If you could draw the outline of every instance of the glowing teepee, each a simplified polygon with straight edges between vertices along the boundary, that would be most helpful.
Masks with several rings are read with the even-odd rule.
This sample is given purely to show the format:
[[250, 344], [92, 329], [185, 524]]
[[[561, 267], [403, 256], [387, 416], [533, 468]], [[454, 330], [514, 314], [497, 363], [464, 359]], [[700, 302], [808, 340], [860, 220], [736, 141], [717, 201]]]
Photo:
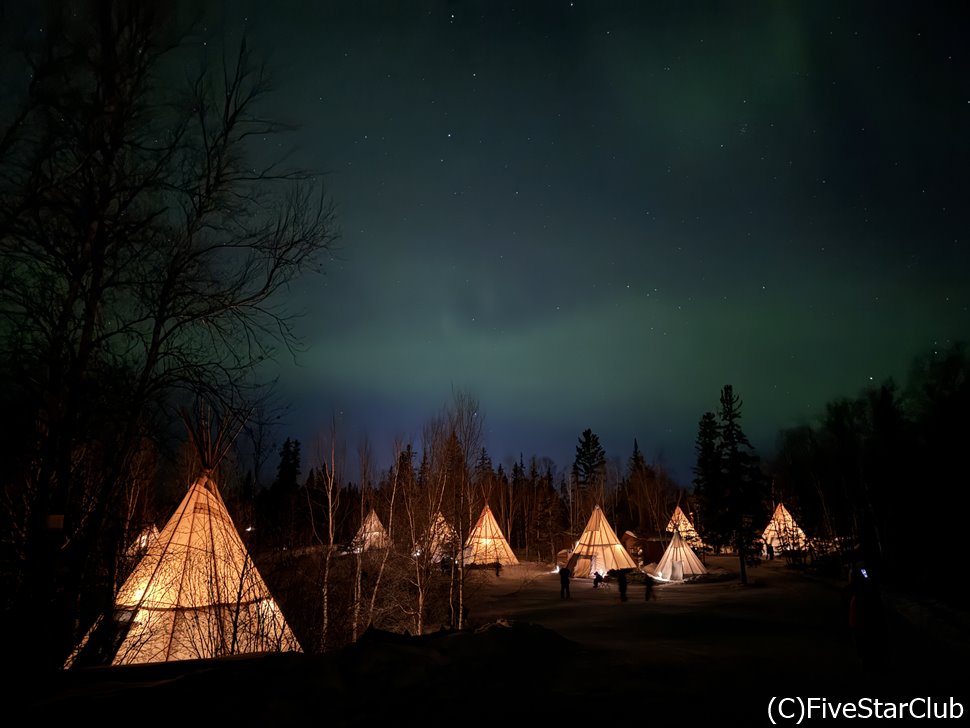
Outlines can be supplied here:
[[698, 534], [689, 518], [683, 511], [679, 505], [677, 505], [666, 528], [667, 533], [672, 533], [676, 530], [678, 530], [682, 539], [695, 548], [701, 548], [703, 544]]
[[653, 572], [656, 577], [667, 581], [682, 581], [687, 578], [707, 574], [707, 569], [699, 558], [681, 536], [679, 530], [675, 528], [670, 542]]
[[636, 563], [616, 535], [599, 506], [596, 505], [586, 526], [571, 554], [567, 565], [574, 577], [588, 577], [597, 572], [605, 576], [608, 571], [616, 569], [636, 569]]
[[475, 526], [468, 537], [463, 552], [463, 559], [465, 564], [493, 564], [498, 563], [504, 566], [513, 566], [519, 564], [518, 560], [504, 536], [489, 506], [486, 504]]
[[438, 563], [447, 558], [455, 556], [458, 542], [457, 536], [453, 528], [444, 517], [442, 513], [438, 510], [424, 536], [424, 540], [415, 544], [414, 556], [420, 556], [427, 548], [428, 558], [432, 563]]
[[383, 549], [389, 547], [389, 540], [387, 532], [376, 513], [376, 511], [372, 508], [364, 519], [353, 541], [353, 548], [355, 552], [365, 551], [375, 549]]
[[299, 644], [242, 541], [219, 492], [210, 463], [204, 461], [204, 472], [194, 480], [179, 506], [118, 591], [111, 614], [99, 619], [64, 665], [150, 663], [277, 651], [302, 651]]
[[781, 553], [785, 551], [800, 550], [807, 548], [808, 540], [805, 533], [797, 524], [791, 514], [783, 504], [779, 502], [762, 536], [765, 545], [771, 544], [775, 553]]

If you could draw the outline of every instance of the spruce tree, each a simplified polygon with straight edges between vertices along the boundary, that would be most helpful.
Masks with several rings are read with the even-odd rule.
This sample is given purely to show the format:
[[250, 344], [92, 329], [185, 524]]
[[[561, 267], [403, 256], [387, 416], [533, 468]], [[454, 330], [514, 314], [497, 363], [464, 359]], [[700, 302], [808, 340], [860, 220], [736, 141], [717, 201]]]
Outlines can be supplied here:
[[658, 480], [656, 471], [646, 460], [635, 437], [632, 452], [627, 464], [626, 490], [631, 512], [635, 512], [637, 526], [640, 531], [660, 532], [665, 524], [664, 517], [667, 506], [664, 489]]
[[763, 511], [766, 491], [766, 480], [761, 472], [759, 459], [740, 425], [742, 400], [734, 393], [732, 385], [724, 385], [720, 397], [720, 409], [716, 418], [710, 411], [702, 416], [696, 443], [697, 457], [694, 484], [701, 518], [694, 528], [699, 528], [705, 540], [716, 548], [731, 546], [738, 553], [741, 579], [742, 584], [747, 584], [747, 557], [756, 551], [761, 524], [767, 517]]
[[579, 443], [576, 447], [576, 454], [573, 466], [573, 474], [581, 487], [592, 488], [605, 473], [606, 458], [604, 449], [601, 445], [598, 436], [587, 428], [582, 434]]
[[742, 400], [734, 393], [732, 385], [725, 385], [721, 394], [719, 454], [721, 463], [720, 474], [722, 481], [723, 504], [728, 515], [725, 532], [737, 552], [742, 583], [747, 584], [746, 571], [747, 557], [758, 550], [757, 544], [765, 516], [763, 512], [766, 487], [766, 481], [760, 469], [760, 461], [740, 425]]
[[725, 514], [720, 481], [719, 429], [716, 416], [713, 412], [709, 411], [704, 413], [700, 419], [695, 447], [697, 458], [693, 478], [694, 493], [697, 504], [697, 511], [694, 522], [695, 530], [702, 534], [705, 542], [719, 552], [727, 543], [722, 535], [726, 531], [723, 523]]
[[576, 453], [572, 471], [573, 478], [577, 492], [577, 503], [587, 519], [593, 507], [603, 499], [603, 488], [605, 479], [606, 465], [605, 451], [601, 444], [597, 435], [587, 428], [582, 434], [576, 447]]

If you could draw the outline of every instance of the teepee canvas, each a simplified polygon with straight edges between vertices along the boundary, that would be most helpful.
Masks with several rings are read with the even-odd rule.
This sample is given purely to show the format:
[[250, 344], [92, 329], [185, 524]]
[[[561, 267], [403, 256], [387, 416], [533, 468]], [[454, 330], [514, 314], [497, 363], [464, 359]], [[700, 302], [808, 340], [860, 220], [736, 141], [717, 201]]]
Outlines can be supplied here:
[[681, 536], [679, 530], [675, 528], [670, 542], [653, 572], [656, 577], [667, 581], [682, 581], [687, 578], [707, 574], [707, 569], [699, 558]]
[[599, 506], [596, 505], [586, 526], [571, 554], [567, 565], [574, 577], [589, 577], [597, 571], [604, 576], [612, 569], [636, 569], [636, 563], [616, 535]]
[[678, 530], [682, 539], [694, 548], [701, 548], [703, 545], [701, 540], [691, 521], [683, 511], [679, 505], [677, 505], [666, 528], [667, 533], [672, 533], [676, 530]]
[[176, 510], [117, 592], [111, 613], [98, 620], [66, 662], [64, 667], [107, 663], [121, 665], [219, 657], [249, 653], [301, 651], [300, 646], [241, 539], [212, 476], [212, 461], [200, 451], [204, 473], [195, 479]]
[[137, 561], [143, 557], [157, 541], [160, 533], [156, 525], [150, 524], [140, 529], [135, 536], [125, 551], [125, 557]]
[[139, 529], [125, 550], [120, 556], [116, 578], [116, 587], [119, 588], [141, 560], [157, 542], [159, 535], [159, 528], [154, 524], [149, 524]]
[[389, 543], [388, 534], [376, 513], [376, 511], [372, 508], [364, 519], [353, 541], [353, 551], [358, 552], [376, 549], [383, 549], [388, 547]]
[[457, 550], [458, 538], [453, 528], [439, 510], [434, 517], [422, 542], [415, 544], [414, 556], [420, 556], [427, 548], [428, 558], [433, 563], [438, 563], [448, 557], [454, 557]]
[[763, 534], [762, 538], [765, 545], [771, 544], [776, 554], [786, 551], [801, 550], [807, 548], [808, 540], [801, 528], [797, 525], [789, 511], [783, 504], [779, 502]]
[[114, 665], [173, 661], [272, 651], [301, 651], [300, 647], [241, 540], [215, 484], [209, 475], [203, 475], [194, 482], [181, 504], [117, 594], [109, 624], [102, 618], [64, 665], [70, 668], [84, 652], [90, 637], [106, 630], [109, 634], [97, 640], [99, 650], [107, 643], [119, 643], [109, 660]]
[[504, 566], [513, 566], [519, 564], [518, 560], [504, 536], [489, 506], [486, 504], [476, 524], [472, 530], [466, 542], [463, 552], [463, 559], [465, 564], [493, 564], [498, 563]]

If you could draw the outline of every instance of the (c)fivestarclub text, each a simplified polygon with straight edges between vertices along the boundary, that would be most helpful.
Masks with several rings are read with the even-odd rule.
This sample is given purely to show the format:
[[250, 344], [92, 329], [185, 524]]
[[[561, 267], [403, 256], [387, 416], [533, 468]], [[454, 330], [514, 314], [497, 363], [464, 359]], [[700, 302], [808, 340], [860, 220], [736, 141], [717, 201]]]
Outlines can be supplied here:
[[863, 697], [856, 700], [832, 700], [827, 698], [776, 696], [770, 699], [768, 705], [768, 718], [772, 725], [787, 724], [799, 725], [808, 720], [851, 719], [885, 719], [889, 720], [904, 719], [961, 719], [964, 715], [964, 705], [954, 698], [915, 697], [907, 700], [890, 700], [868, 697]]

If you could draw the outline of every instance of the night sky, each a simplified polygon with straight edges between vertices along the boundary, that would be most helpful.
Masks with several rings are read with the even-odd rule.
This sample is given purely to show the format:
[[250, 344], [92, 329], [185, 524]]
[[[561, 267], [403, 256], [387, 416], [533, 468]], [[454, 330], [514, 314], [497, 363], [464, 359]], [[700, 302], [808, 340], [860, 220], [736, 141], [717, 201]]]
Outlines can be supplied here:
[[717, 411], [722, 385], [731, 384], [742, 399], [742, 426], [762, 458], [769, 459], [779, 429], [816, 420], [828, 402], [891, 378], [903, 382], [912, 358], [970, 335], [969, 185], [970, 75], [967, 11], [946, 3], [828, 2], [264, 2], [215, 2], [206, 27], [213, 41], [238, 42], [241, 27], [277, 73], [268, 111], [299, 130], [261, 143], [260, 155], [293, 148], [292, 162], [326, 172], [341, 234], [340, 249], [323, 276], [302, 279], [289, 302], [307, 312], [298, 324], [309, 350], [280, 370], [282, 400], [293, 403], [278, 435], [302, 440], [305, 466], [313, 464], [334, 418], [349, 461], [366, 438], [377, 470], [389, 467], [395, 443], [420, 445], [423, 427], [462, 391], [479, 401], [486, 447], [495, 465], [544, 456], [568, 473], [583, 429], [596, 432], [609, 457], [625, 465], [636, 439], [649, 462], [663, 463], [682, 486], [690, 483], [698, 421], [705, 411]]

